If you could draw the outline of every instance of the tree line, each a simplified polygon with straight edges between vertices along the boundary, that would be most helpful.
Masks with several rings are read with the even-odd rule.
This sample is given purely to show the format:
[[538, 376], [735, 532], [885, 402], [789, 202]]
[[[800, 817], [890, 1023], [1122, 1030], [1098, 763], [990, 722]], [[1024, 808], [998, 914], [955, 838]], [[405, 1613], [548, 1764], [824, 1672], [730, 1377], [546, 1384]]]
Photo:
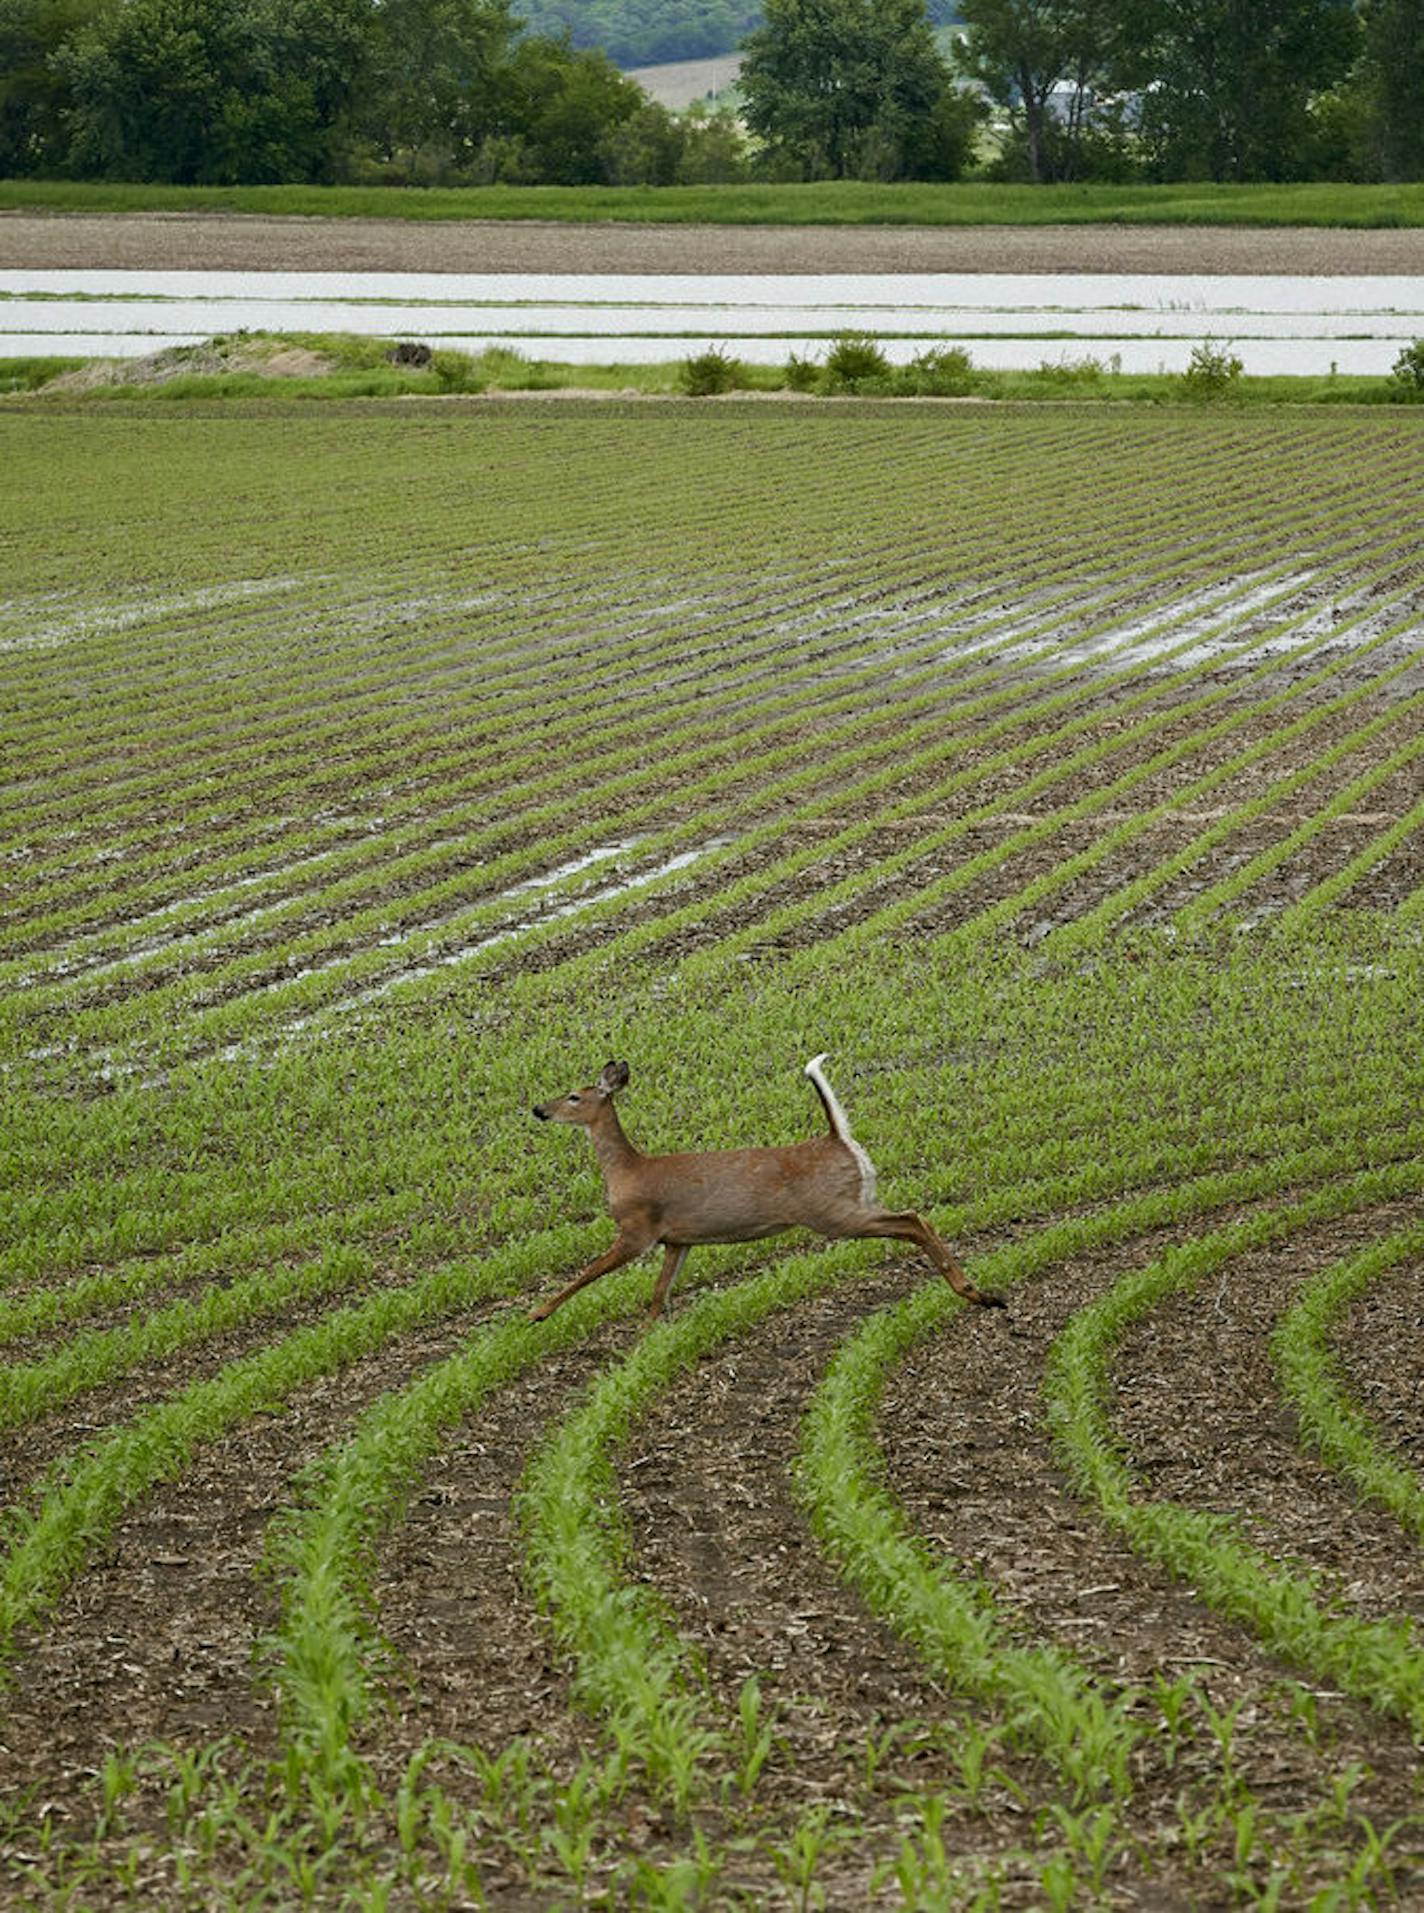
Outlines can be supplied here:
[[194, 183], [409, 181], [432, 183], [699, 183], [748, 178], [954, 179], [965, 175], [1038, 181], [1382, 179], [1424, 178], [1424, 6], [1420, 0], [958, 0], [958, 26], [937, 36], [925, 0], [765, 0], [760, 22], [744, 40], [740, 118], [703, 108], [675, 116], [646, 97], [600, 49], [528, 29], [507, 0], [0, 0], [0, 174]]

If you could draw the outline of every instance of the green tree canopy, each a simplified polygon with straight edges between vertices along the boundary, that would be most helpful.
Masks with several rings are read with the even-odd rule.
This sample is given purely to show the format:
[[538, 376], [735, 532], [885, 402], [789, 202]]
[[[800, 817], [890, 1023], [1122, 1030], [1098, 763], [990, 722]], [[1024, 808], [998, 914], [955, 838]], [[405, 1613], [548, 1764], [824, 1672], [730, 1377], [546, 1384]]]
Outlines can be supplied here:
[[51, 65], [66, 86], [67, 169], [85, 174], [191, 184], [328, 178], [333, 175], [345, 110], [364, 63], [366, 0], [161, 0], [127, 0], [98, 14], [53, 55]]
[[1080, 170], [1101, 94], [1112, 89], [1120, 62], [1120, 41], [1124, 23], [1121, 0], [961, 0], [960, 16], [966, 30], [959, 43], [961, 63], [1010, 114], [1028, 177], [1034, 181], [1073, 178]]
[[1309, 176], [1315, 159], [1311, 101], [1346, 75], [1357, 47], [1357, 20], [1352, 0], [1137, 0], [1135, 51], [1125, 63], [1126, 75], [1143, 88], [1141, 133], [1148, 170], [1163, 178], [1285, 179]]
[[1424, 4], [1419, 0], [1362, 0], [1363, 49], [1360, 79], [1366, 114], [1364, 170], [1387, 179], [1424, 179]]
[[937, 49], [923, 0], [767, 0], [764, 23], [746, 39], [740, 81], [746, 123], [781, 163], [806, 177], [954, 177], [963, 167], [972, 139], [974, 108], [955, 94], [950, 74]]

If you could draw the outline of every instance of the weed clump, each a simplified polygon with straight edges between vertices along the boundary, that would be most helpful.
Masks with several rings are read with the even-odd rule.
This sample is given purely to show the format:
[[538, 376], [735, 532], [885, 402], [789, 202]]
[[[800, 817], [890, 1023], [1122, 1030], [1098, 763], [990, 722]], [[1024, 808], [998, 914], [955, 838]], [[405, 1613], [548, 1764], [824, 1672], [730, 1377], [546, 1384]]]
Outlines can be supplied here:
[[682, 361], [679, 372], [679, 386], [688, 397], [715, 396], [732, 390], [744, 383], [741, 365], [719, 346], [714, 346], [699, 354], [691, 355]]
[[476, 361], [471, 355], [453, 348], [441, 348], [432, 352], [429, 365], [442, 392], [458, 393], [483, 391], [485, 382]]
[[1424, 402], [1424, 338], [1419, 338], [1402, 350], [1394, 362], [1391, 373], [1391, 397], [1406, 402]]
[[895, 376], [894, 385], [897, 394], [912, 396], [958, 397], [968, 396], [976, 390], [978, 379], [970, 354], [961, 347], [930, 348], [918, 355]]
[[845, 332], [836, 337], [827, 358], [825, 369], [826, 388], [832, 392], [857, 393], [872, 385], [883, 385], [890, 375], [889, 361], [878, 343], [870, 335], [857, 332]]
[[783, 382], [787, 389], [798, 392], [807, 393], [817, 391], [821, 386], [822, 370], [816, 360], [793, 353], [787, 359], [783, 372]]
[[1187, 368], [1181, 376], [1181, 384], [1184, 395], [1194, 401], [1218, 401], [1231, 395], [1237, 387], [1244, 370], [1243, 361], [1225, 346], [1217, 347], [1205, 341], [1193, 348]]

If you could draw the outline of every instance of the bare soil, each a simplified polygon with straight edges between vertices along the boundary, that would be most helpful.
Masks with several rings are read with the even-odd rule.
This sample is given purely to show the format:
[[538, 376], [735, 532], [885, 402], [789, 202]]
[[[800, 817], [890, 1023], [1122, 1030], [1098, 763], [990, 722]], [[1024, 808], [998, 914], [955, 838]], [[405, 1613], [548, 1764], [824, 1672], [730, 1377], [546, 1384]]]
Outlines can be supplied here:
[[855, 226], [697, 226], [681, 224], [573, 224], [550, 221], [404, 221], [201, 213], [48, 214], [0, 213], [0, 268], [353, 272], [686, 274], [959, 273], [1131, 273], [1409, 275], [1424, 273], [1424, 229], [1245, 228], [1202, 226], [877, 227]]

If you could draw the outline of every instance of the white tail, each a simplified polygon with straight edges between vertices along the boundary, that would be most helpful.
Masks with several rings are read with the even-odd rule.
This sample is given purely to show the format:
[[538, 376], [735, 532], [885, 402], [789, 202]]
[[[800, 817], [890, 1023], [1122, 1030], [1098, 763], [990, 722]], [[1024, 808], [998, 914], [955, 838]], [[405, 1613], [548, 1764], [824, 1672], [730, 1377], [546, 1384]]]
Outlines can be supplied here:
[[821, 1052], [807, 1062], [803, 1070], [815, 1087], [823, 1103], [832, 1132], [853, 1154], [860, 1170], [862, 1199], [868, 1206], [876, 1201], [876, 1173], [869, 1155], [853, 1137], [844, 1110], [820, 1067], [827, 1060], [827, 1052]]
[[822, 1071], [823, 1053], [804, 1066], [823, 1103], [830, 1129], [827, 1135], [793, 1145], [651, 1156], [640, 1153], [623, 1133], [612, 1099], [630, 1080], [627, 1063], [608, 1062], [595, 1084], [533, 1108], [537, 1118], [579, 1125], [587, 1130], [602, 1174], [608, 1203], [618, 1234], [610, 1249], [585, 1267], [565, 1288], [532, 1311], [532, 1320], [544, 1319], [587, 1284], [661, 1243], [666, 1253], [652, 1296], [652, 1314], [657, 1317], [690, 1248], [699, 1244], [753, 1240], [804, 1227], [827, 1238], [886, 1237], [916, 1242], [960, 1295], [980, 1305], [1003, 1306], [999, 1298], [982, 1293], [970, 1284], [948, 1247], [915, 1211], [891, 1212], [876, 1205], [874, 1165], [852, 1135], [844, 1112]]

